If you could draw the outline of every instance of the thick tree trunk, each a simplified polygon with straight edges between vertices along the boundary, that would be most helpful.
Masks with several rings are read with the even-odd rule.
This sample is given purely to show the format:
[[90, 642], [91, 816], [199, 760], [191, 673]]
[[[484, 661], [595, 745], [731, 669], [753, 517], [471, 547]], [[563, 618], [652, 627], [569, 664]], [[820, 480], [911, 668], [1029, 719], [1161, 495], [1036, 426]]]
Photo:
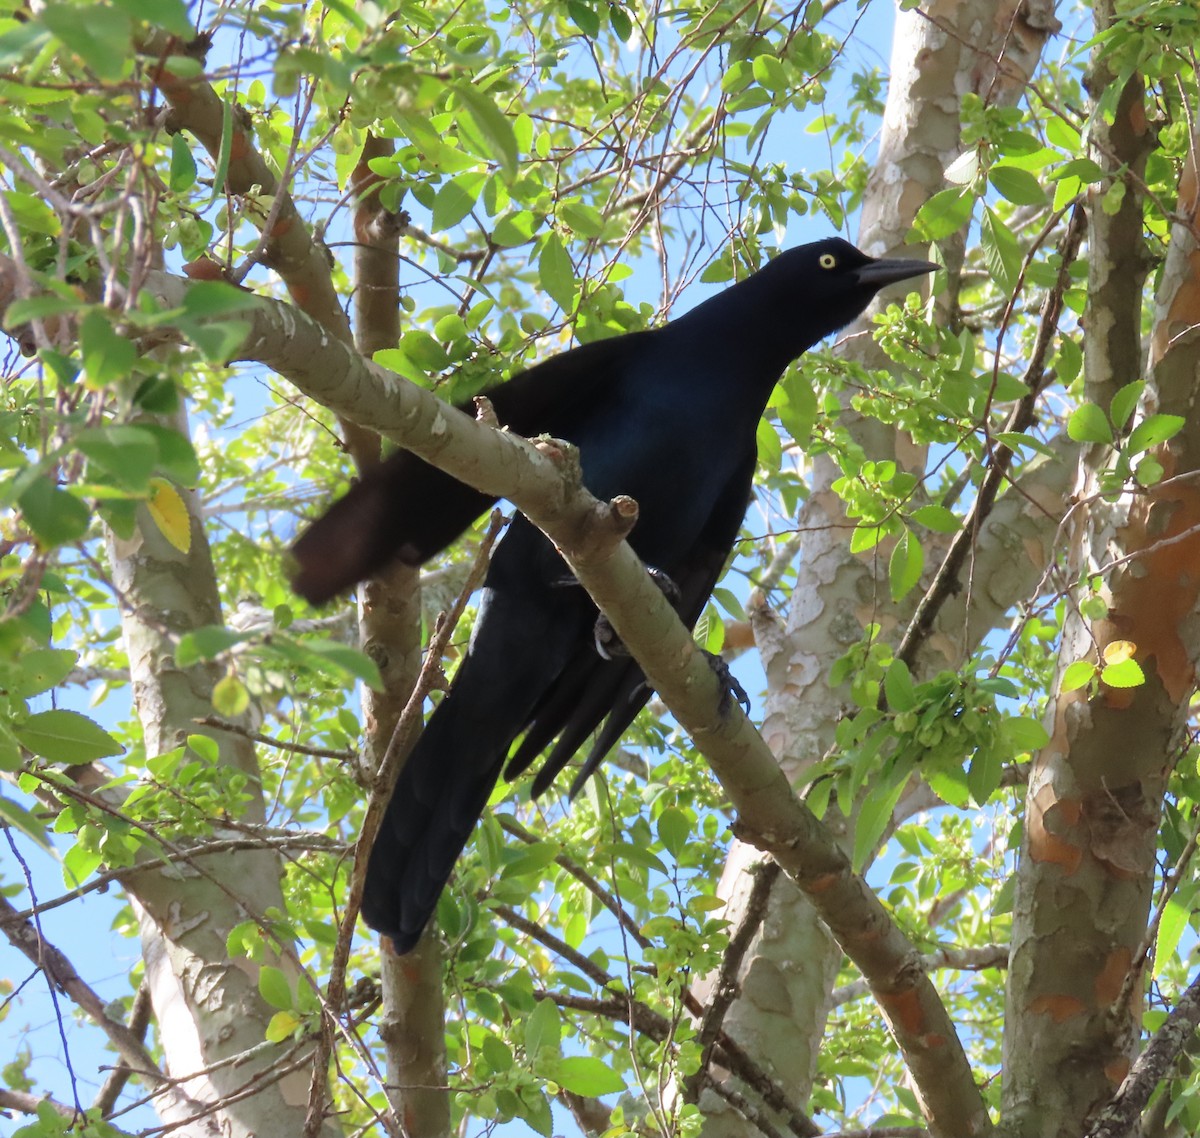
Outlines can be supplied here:
[[[1052, 741], [1036, 758], [1028, 789], [1025, 834], [1017, 883], [1006, 1013], [1004, 1131], [1015, 1138], [1036, 1130], [1048, 1136], [1078, 1135], [1080, 1122], [1114, 1095], [1137, 1052], [1142, 1020], [1147, 919], [1155, 885], [1157, 834], [1167, 777], [1183, 752], [1200, 651], [1200, 496], [1194, 476], [1200, 468], [1200, 338], [1197, 333], [1200, 268], [1195, 230], [1183, 222], [1172, 227], [1151, 340], [1144, 412], [1180, 415], [1184, 430], [1154, 452], [1165, 478], [1148, 493], [1126, 493], [1109, 502], [1095, 493], [1112, 450], [1093, 446], [1080, 460], [1079, 499], [1070, 528], [1073, 581], [1100, 580], [1107, 613], [1098, 620], [1084, 615], [1081, 592], [1068, 605], [1058, 674], [1076, 660], [1094, 660], [1120, 641], [1132, 646], [1146, 682], [1134, 688], [1098, 686], [1058, 695], [1047, 714]], [[1100, 207], [1101, 185], [1093, 208], [1085, 358], [1089, 397], [1106, 408], [1114, 391], [1139, 376], [1145, 260], [1137, 177], [1146, 128], [1141, 85], [1135, 76], [1120, 92], [1113, 120], [1097, 115], [1097, 160], [1127, 185], [1121, 209], [1111, 214]], [[1194, 227], [1197, 209], [1194, 166], [1189, 163], [1180, 190], [1180, 211]], [[1100, 59], [1093, 88], [1100, 94], [1112, 80]]]
[[[122, 879], [138, 915], [146, 974], [168, 1075], [181, 1079], [189, 1097], [204, 1104], [219, 1104], [221, 1133], [233, 1138], [291, 1138], [302, 1129], [308, 1079], [306, 1048], [263, 1043], [273, 1011], [258, 992], [260, 966], [280, 967], [295, 985], [299, 972], [292, 947], [266, 935], [262, 960], [230, 959], [226, 938], [234, 927], [249, 919], [267, 924], [268, 913], [283, 911], [280, 859], [271, 851], [243, 851], [181, 860], [169, 869], [134, 871]], [[216, 664], [198, 664], [183, 670], [175, 664], [175, 641], [192, 630], [222, 622], [210, 552], [192, 493], [180, 491], [190, 519], [190, 550], [185, 554], [168, 542], [143, 507], [133, 538], [108, 537], [113, 577], [121, 599], [122, 634], [130, 665], [135, 710], [142, 725], [147, 756], [158, 756], [184, 744], [187, 736], [204, 732], [193, 720], [212, 714], [212, 690], [222, 671]], [[212, 732], [220, 774], [242, 778], [245, 809], [238, 822], [261, 823], [265, 813], [253, 744], [234, 733]], [[164, 1123], [186, 1126], [186, 1114], [160, 1106]], [[213, 837], [242, 834], [213, 826]], [[323, 1133], [334, 1135], [337, 1129], [328, 1124]], [[186, 432], [183, 420], [173, 425]]]
[[[968, 91], [1000, 103], [1014, 103], [1037, 65], [1045, 40], [1057, 26], [1050, 0], [1034, 4], [973, 1], [966, 4], [940, 2], [923, 4], [920, 11], [897, 12], [890, 83], [879, 157], [864, 200], [859, 244], [876, 255], [902, 246], [919, 207], [943, 186], [943, 171], [961, 151], [959, 105]], [[814, 488], [799, 522], [801, 566], [786, 624], [762, 605], [752, 607], [751, 617], [769, 683], [763, 735], [794, 782], [829, 749], [844, 700], [843, 693], [828, 687], [829, 668], [873, 620], [895, 629], [878, 557], [854, 558], [847, 549], [852, 526], [830, 484], [840, 473], [829, 460], [814, 462]], [[742, 995], [726, 1015], [726, 1027], [766, 1068], [775, 1070], [795, 1102], [807, 1101], [841, 954], [804, 899], [784, 877], [773, 890], [762, 933], [747, 954], [742, 973]], [[735, 841], [719, 888], [735, 913], [753, 878], [746, 871], [760, 856]], [[922, 456], [898, 453], [898, 435], [876, 423], [859, 420], [851, 426], [870, 458], [894, 458], [907, 467]], [[703, 1100], [706, 1136], [749, 1134], [751, 1128], [731, 1106], [711, 1095]], [[867, 366], [884, 366], [877, 348], [867, 336], [854, 337], [846, 353]], [[1019, 594], [998, 589], [997, 612]], [[1000, 538], [995, 545], [1005, 563], [1007, 542]], [[956, 636], [950, 654], [969, 648]], [[952, 290], [959, 265], [949, 264]], [[832, 807], [825, 820], [837, 828]]]

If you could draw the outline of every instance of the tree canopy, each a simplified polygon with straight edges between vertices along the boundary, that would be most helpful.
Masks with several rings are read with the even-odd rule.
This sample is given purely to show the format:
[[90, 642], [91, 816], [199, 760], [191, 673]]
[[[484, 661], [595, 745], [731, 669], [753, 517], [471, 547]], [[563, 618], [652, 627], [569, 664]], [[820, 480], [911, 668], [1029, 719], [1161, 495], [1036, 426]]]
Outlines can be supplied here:
[[[0, 927], [4, 934], [0, 1104], [24, 1135], [259, 1135], [550, 1133], [686, 1135], [1185, 1135], [1200, 1131], [1193, 980], [1197, 760], [1192, 709], [1200, 647], [1200, 180], [1195, 5], [1156, 0], [1046, 0], [730, 2], [185, 3], [181, 0], [0, 0], [0, 311], [9, 346], [0, 419]], [[416, 954], [396, 959], [356, 922], [365, 857], [398, 765], [461, 655], [496, 519], [419, 571], [398, 567], [320, 611], [290, 591], [287, 549], [304, 524], [395, 444], [509, 500], [553, 538], [644, 669], [658, 695], [576, 802], [502, 785]], [[691, 638], [622, 540], [625, 531], [573, 479], [569, 452], [448, 408], [568, 346], [654, 326], [787, 247], [833, 232], [876, 255], [905, 248], [941, 264], [931, 291], [898, 292], [783, 376], [760, 426], [755, 499], [722, 582]], [[729, 658], [754, 694], [751, 716], [719, 713], [715, 680], [692, 642]]]

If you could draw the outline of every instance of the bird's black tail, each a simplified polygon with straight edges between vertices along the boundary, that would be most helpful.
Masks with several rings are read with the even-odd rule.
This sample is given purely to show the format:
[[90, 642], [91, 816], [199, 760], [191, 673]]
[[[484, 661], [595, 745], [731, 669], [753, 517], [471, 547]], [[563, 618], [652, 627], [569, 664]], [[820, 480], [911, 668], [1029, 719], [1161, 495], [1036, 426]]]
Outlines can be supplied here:
[[494, 788], [508, 748], [503, 732], [499, 748], [485, 733], [467, 738], [456, 719], [452, 692], [436, 711], [401, 772], [370, 855], [364, 888], [362, 915], [368, 926], [391, 938], [396, 953], [405, 954], [415, 946], [434, 911], [440, 895]]
[[560, 586], [567, 569], [549, 541], [526, 520], [518, 519], [500, 542], [493, 557], [470, 644], [449, 691], [435, 710], [400, 775], [368, 863], [362, 912], [366, 924], [391, 938], [398, 953], [414, 947], [497, 781], [513, 740], [525, 729], [581, 644], [589, 652], [596, 611], [584, 590]]

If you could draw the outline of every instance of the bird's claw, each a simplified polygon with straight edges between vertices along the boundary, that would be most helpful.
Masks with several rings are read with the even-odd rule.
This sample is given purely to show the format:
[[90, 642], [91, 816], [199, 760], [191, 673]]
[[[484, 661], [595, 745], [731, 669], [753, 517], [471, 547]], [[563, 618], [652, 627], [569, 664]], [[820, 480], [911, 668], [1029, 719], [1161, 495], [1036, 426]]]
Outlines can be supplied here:
[[751, 709], [751, 703], [747, 692], [733, 674], [727, 662], [719, 655], [701, 649], [721, 685], [721, 695], [717, 710], [723, 719], [731, 713], [734, 700], [748, 716]]
[[[594, 627], [594, 644], [596, 652], [605, 660], [611, 660], [615, 657], [627, 657], [630, 653], [618, 636], [605, 615], [601, 612], [596, 621]], [[650, 566], [646, 566], [647, 573], [674, 608], [681, 598], [681, 590], [674, 580], [663, 570]]]

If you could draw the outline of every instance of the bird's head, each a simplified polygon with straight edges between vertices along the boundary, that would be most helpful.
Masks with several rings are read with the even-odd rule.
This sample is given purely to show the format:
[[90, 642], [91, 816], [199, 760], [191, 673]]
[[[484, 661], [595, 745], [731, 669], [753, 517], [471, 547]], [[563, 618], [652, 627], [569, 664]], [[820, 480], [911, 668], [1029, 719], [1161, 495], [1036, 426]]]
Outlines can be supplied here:
[[778, 318], [790, 320], [798, 338], [804, 340], [795, 352], [796, 356], [818, 341], [851, 323], [864, 312], [879, 291], [887, 286], [935, 271], [939, 266], [929, 261], [901, 258], [872, 258], [842, 238], [830, 238], [782, 252], [756, 275], [766, 287], [766, 293], [776, 300]]

